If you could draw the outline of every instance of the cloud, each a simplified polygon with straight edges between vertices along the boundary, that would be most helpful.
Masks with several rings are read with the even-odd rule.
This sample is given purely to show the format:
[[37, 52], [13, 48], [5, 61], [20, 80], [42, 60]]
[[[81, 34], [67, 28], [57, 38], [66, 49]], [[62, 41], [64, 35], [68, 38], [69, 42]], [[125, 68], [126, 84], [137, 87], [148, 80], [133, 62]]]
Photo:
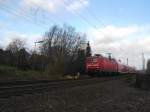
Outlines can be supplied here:
[[119, 27], [111, 25], [101, 28], [98, 29], [100, 30], [93, 29], [89, 29], [88, 32], [88, 36], [91, 43], [93, 54], [96, 53], [108, 53], [108, 52], [112, 53], [114, 57], [118, 60], [119, 59], [121, 59], [123, 63], [127, 63], [126, 62], [128, 56], [129, 62], [129, 64], [138, 68], [139, 70], [142, 66], [142, 55], [141, 57], [142, 50], [144, 51], [146, 60], [149, 58], [150, 58], [150, 46], [149, 48], [150, 42], [150, 31], [149, 33], [150, 27], [144, 26], [132, 25], [124, 27]]
[[61, 10], [65, 7], [67, 10], [71, 11], [74, 10], [78, 10], [78, 11], [82, 9], [83, 9], [88, 6], [89, 2], [89, 0], [24, 0], [21, 2], [21, 6], [22, 6], [27, 9], [36, 9], [40, 8], [38, 9], [42, 10], [52, 13], [56, 13], [59, 9], [59, 11], [63, 11]]
[[109, 43], [113, 42], [117, 40], [117, 41], [120, 40], [128, 38], [128, 37], [134, 35], [132, 34], [138, 33], [140, 29], [136, 26], [120, 27], [118, 27], [110, 25], [103, 28], [100, 28], [96, 30], [97, 29], [91, 29], [88, 31], [92, 38], [93, 37], [94, 37], [94, 41], [102, 43]]
[[53, 0], [54, 1], [50, 0], [23, 0], [22, 3], [26, 8], [39, 8], [46, 11], [51, 12], [53, 12], [57, 7], [55, 3], [57, 3]]
[[[72, 2], [70, 2], [66, 8], [68, 9], [66, 10], [72, 11], [76, 10], [77, 11], [83, 9], [89, 5], [89, 1], [87, 0], [72, 0]], [[69, 1], [70, 0], [68, 0], [68, 1]]]
[[3, 5], [8, 3], [12, 0], [0, 0], [0, 5]]
[[14, 39], [18, 38], [23, 40], [24, 42], [25, 40], [26, 46], [25, 47], [30, 50], [33, 50], [34, 49], [34, 45], [36, 45], [33, 43], [42, 39], [42, 36], [37, 34], [29, 35], [24, 34], [16, 32], [7, 32], [4, 34], [4, 38], [0, 39], [0, 44], [3, 45], [4, 48], [6, 48], [9, 43]]

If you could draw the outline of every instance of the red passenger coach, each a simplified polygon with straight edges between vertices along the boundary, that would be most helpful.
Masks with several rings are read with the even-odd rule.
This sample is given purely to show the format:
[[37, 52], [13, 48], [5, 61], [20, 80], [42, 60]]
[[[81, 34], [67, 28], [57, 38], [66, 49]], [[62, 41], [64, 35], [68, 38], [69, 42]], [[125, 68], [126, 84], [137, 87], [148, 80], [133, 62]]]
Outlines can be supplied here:
[[135, 72], [135, 69], [132, 67], [127, 66], [117, 62], [116, 60], [111, 58], [112, 57], [107, 58], [99, 54], [94, 55], [96, 56], [87, 57], [86, 62], [86, 70], [88, 74], [92, 76], [96, 75], [100, 74], [98, 75], [104, 74], [125, 73], [131, 73]]

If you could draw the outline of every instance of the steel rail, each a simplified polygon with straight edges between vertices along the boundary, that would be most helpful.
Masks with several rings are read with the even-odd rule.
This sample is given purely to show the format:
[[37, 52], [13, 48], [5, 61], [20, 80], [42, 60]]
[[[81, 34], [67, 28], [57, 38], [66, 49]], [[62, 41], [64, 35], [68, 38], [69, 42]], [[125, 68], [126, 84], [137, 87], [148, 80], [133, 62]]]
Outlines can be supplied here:
[[[28, 82], [27, 84], [28, 81], [25, 81], [25, 85], [23, 82], [16, 83], [11, 85], [6, 83], [6, 85], [1, 85], [0, 88], [0, 98], [3, 98], [15, 96], [21, 96], [27, 94], [40, 93], [42, 92], [53, 91], [57, 89], [65, 90], [63, 89], [68, 88], [70, 88], [78, 86], [83, 86], [99, 83], [105, 82], [106, 81], [117, 80], [121, 78], [126, 78], [123, 76], [117, 76], [115, 77], [106, 77], [96, 78], [84, 79], [74, 80], [70, 80], [50, 81], [46, 80], [34, 81], [29, 81], [29, 84]], [[22, 84], [19, 84], [20, 83]]]

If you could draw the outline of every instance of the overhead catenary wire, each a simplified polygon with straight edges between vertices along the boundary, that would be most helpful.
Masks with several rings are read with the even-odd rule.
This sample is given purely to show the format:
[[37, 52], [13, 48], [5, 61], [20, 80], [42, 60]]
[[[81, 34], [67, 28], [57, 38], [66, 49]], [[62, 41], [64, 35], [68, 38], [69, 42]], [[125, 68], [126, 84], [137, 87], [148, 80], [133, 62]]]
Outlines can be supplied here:
[[[84, 22], [93, 27], [93, 28], [98, 30], [98, 27], [90, 22], [87, 18], [82, 15], [75, 10], [74, 9], [74, 13], [81, 18]], [[68, 5], [66, 1], [63, 1], [64, 6], [66, 7]], [[39, 8], [40, 6], [38, 4], [34, 3], [33, 4], [38, 6]], [[36, 10], [35, 13], [36, 13], [40, 10]], [[55, 16], [54, 13], [53, 15]], [[60, 19], [59, 20], [60, 22]]]
[[[25, 16], [24, 14], [21, 14], [17, 12], [14, 11], [18, 9], [7, 7], [6, 5], [2, 5], [1, 7], [0, 5], [0, 9], [6, 12], [11, 15], [18, 17], [26, 21], [38, 26], [41, 27], [41, 25], [45, 25], [43, 27], [47, 28], [45, 26], [49, 25], [47, 24], [46, 24], [42, 22], [39, 22], [41, 23], [34, 21], [36, 20], [31, 19], [35, 16]], [[22, 13], [25, 11], [26, 10], [22, 10]], [[50, 21], [50, 18], [49, 19]], [[52, 21], [52, 20], [51, 19], [51, 21]]]
[[[99, 19], [95, 14], [96, 13], [92, 13], [94, 12], [92, 11], [87, 7], [84, 8], [87, 10], [87, 11], [89, 15], [92, 15], [90, 16], [94, 18], [94, 20], [95, 20], [99, 23], [104, 26], [107, 26], [102, 22], [103, 21]], [[82, 1], [81, 0], [77, 0], [81, 3], [80, 4], [84, 5]]]
[[29, 17], [21, 15], [12, 11], [11, 11], [4, 7], [0, 7], [0, 9], [1, 9], [11, 15], [15, 16], [20, 17], [26, 21], [27, 21], [33, 24], [40, 25], [41, 25], [41, 24], [33, 22]]
[[[77, 11], [74, 9], [71, 10], [74, 12], [75, 16], [76, 15], [82, 19], [85, 23], [89, 25], [95, 29], [100, 32], [100, 31], [97, 26], [91, 23], [87, 18], [82, 15]], [[63, 1], [65, 7], [67, 7], [69, 4], [65, 1]]]
[[[57, 23], [56, 20], [58, 17], [55, 19], [49, 18], [51, 17], [46, 17], [44, 13], [43, 14], [44, 10], [41, 10], [42, 11], [42, 15], [45, 21], [45, 19], [51, 20], [55, 23]], [[34, 12], [34, 15], [36, 15], [40, 10], [40, 5], [36, 3], [31, 3], [36, 6], [37, 6], [37, 8]], [[53, 16], [54, 18], [55, 16], [55, 14], [51, 13]], [[60, 22], [60, 19], [59, 20]]]
[[[32, 18], [33, 18], [33, 15], [31, 19], [31, 17], [23, 15], [20, 14], [13, 11], [14, 10], [17, 10], [15, 9], [10, 8], [13, 10], [10, 10], [11, 9], [4, 5], [0, 7], [0, 9], [1, 9], [12, 15], [23, 18], [25, 20], [33, 24], [35, 24], [39, 26], [40, 25], [42, 24], [40, 22], [40, 24], [36, 22], [35, 20], [34, 22]], [[79, 11], [74, 10], [75, 14], [81, 18], [82, 18], [83, 21], [94, 28], [94, 29], [98, 30], [97, 26], [93, 24], [85, 17], [79, 13], [77, 12]], [[64, 4], [67, 5], [67, 4], [64, 0]], [[46, 18], [49, 19], [50, 21], [54, 21], [50, 19], [50, 18]], [[47, 25], [48, 24], [43, 24], [46, 22], [42, 23], [43, 25]], [[22, 12], [26, 11], [22, 9]]]

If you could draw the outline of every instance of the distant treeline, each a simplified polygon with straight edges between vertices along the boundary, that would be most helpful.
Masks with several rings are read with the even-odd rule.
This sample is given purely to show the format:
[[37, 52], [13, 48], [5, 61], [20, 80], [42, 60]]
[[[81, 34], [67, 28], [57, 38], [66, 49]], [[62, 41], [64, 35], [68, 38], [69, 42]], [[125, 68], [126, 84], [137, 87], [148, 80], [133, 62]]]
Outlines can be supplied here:
[[[70, 74], [79, 72], [84, 74], [85, 70], [85, 62], [86, 56], [90, 56], [91, 54], [91, 50], [90, 45], [86, 41], [86, 35], [81, 33], [76, 32], [74, 28], [72, 26], [64, 25], [62, 27], [57, 25], [53, 25], [49, 30], [49, 31], [44, 34], [42, 41], [39, 41], [40, 46], [39, 49], [40, 49], [38, 53], [36, 51], [30, 52], [26, 49], [26, 45], [24, 41], [18, 38], [11, 41], [5, 50], [4, 49], [0, 49], [0, 64], [2, 65], [6, 65], [16, 67], [19, 69], [24, 70], [31, 70], [42, 71], [50, 75], [61, 74]], [[85, 42], [87, 44], [86, 48], [82, 46], [85, 46]]]

